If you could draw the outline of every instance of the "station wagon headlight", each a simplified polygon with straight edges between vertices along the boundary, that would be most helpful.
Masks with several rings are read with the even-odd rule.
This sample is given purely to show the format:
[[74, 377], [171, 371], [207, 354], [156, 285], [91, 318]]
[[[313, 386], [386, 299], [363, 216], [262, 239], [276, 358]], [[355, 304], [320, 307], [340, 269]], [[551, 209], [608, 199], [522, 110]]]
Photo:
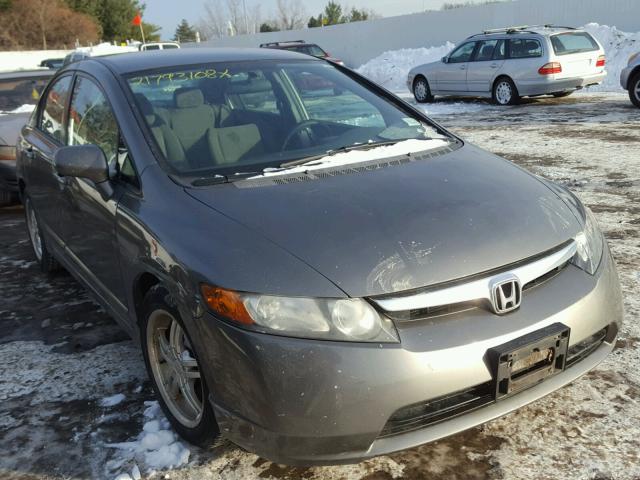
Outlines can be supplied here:
[[604, 238], [598, 226], [595, 218], [593, 214], [589, 209], [585, 207], [586, 217], [584, 230], [575, 237], [577, 247], [577, 251], [572, 261], [572, 263], [592, 275], [596, 272], [602, 257], [604, 245]]
[[296, 337], [360, 342], [397, 343], [399, 339], [392, 321], [378, 313], [369, 303], [361, 299], [332, 299], [274, 296], [237, 292], [202, 284], [201, 291], [204, 301], [211, 310], [222, 317], [251, 330]]

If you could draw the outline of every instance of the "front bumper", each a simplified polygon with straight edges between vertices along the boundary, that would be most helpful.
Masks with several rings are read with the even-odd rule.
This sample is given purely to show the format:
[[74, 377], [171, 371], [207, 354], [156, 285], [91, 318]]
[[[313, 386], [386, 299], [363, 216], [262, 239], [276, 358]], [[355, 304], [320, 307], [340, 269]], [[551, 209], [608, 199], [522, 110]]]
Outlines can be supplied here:
[[[498, 316], [481, 309], [470, 310], [431, 320], [397, 323], [401, 344], [356, 344], [298, 339], [253, 333], [235, 328], [208, 316], [196, 322], [198, 348], [216, 417], [224, 435], [237, 444], [275, 462], [296, 465], [351, 463], [366, 458], [412, 447], [450, 435], [506, 414], [557, 389], [582, 375], [603, 360], [613, 347], [623, 314], [618, 278], [610, 254], [605, 252], [601, 266], [594, 277], [570, 265], [544, 284], [525, 292], [520, 309], [505, 316]], [[604, 328], [608, 329], [605, 341], [587, 356], [561, 373], [513, 396], [423, 428], [389, 436], [380, 435], [391, 416], [404, 407], [489, 382], [493, 378], [484, 358], [487, 349], [559, 321], [571, 327], [570, 348]]]
[[607, 74], [605, 70], [603, 72], [590, 75], [568, 78], [555, 78], [555, 75], [542, 76], [533, 80], [523, 80], [515, 83], [521, 96], [530, 96], [550, 94], [560, 92], [571, 91], [583, 88], [587, 86], [596, 85], [602, 83]]

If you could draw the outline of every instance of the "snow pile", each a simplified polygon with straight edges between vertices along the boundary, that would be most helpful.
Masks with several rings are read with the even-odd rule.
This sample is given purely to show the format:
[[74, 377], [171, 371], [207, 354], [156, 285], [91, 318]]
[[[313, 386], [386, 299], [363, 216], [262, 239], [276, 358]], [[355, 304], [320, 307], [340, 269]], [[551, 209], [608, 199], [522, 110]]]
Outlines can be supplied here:
[[369, 61], [355, 70], [359, 73], [389, 90], [396, 91], [407, 90], [406, 81], [409, 70], [415, 66], [440, 60], [444, 56], [448, 54], [454, 47], [454, 43], [448, 42], [443, 45], [435, 47], [410, 49], [404, 49], [388, 51]]
[[354, 150], [326, 156], [292, 168], [269, 168], [265, 169], [263, 175], [251, 177], [251, 179], [270, 176], [295, 173], [300, 173], [330, 167], [353, 164], [366, 161], [387, 158], [393, 156], [415, 153], [446, 146], [450, 143], [446, 140], [436, 139], [421, 140], [417, 139], [404, 140], [392, 145], [375, 147], [370, 149], [362, 150]]
[[108, 444], [106, 446], [120, 450], [124, 458], [116, 463], [121, 465], [128, 461], [132, 462], [131, 473], [120, 473], [116, 478], [120, 480], [128, 480], [140, 478], [140, 472], [138, 464], [145, 466], [149, 474], [155, 470], [172, 469], [188, 463], [191, 452], [178, 438], [171, 428], [169, 422], [164, 415], [157, 401], [147, 401], [144, 416], [146, 420], [142, 431], [134, 441]]
[[106, 397], [100, 400], [99, 405], [102, 407], [111, 407], [115, 406], [119, 404], [125, 399], [125, 395], [121, 393], [119, 393], [108, 397]]
[[582, 27], [600, 42], [605, 51], [606, 57], [606, 69], [608, 74], [602, 85], [595, 87], [590, 87], [588, 91], [613, 91], [622, 90], [619, 81], [621, 70], [627, 66], [629, 57], [634, 54], [640, 51], [640, 32], [630, 33], [618, 30], [615, 26], [611, 27], [594, 23], [590, 23]]
[[99, 56], [115, 54], [131, 52], [137, 52], [139, 47], [133, 46], [117, 46], [106, 42], [93, 46], [85, 47], [80, 47], [75, 50], [77, 52], [81, 52], [89, 54], [91, 56]]
[[39, 51], [20, 51], [0, 52], [0, 72], [6, 71], [27, 70], [46, 70], [48, 69], [39, 66], [43, 60], [53, 58], [63, 58], [70, 52], [67, 50], [43, 50]]
[[[357, 68], [357, 72], [388, 89], [394, 91], [407, 91], [406, 80], [409, 70], [418, 65], [437, 61], [452, 50], [454, 46], [450, 41], [443, 45], [435, 47], [410, 49], [403, 49], [386, 52]], [[605, 49], [607, 70], [608, 74], [601, 86], [589, 88], [590, 91], [617, 91], [621, 89], [619, 82], [620, 71], [625, 67], [631, 54], [640, 51], [640, 32], [631, 33], [618, 30], [615, 26], [600, 25], [596, 23], [590, 23], [582, 27], [597, 39]]]

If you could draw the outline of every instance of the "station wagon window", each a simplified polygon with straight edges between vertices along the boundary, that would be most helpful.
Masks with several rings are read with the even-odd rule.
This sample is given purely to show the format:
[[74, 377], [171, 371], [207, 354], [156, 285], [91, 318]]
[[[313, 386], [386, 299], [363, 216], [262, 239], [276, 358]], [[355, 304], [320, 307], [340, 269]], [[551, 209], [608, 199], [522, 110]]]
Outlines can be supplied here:
[[461, 63], [468, 62], [471, 58], [473, 52], [475, 48], [476, 42], [469, 42], [462, 45], [452, 52], [449, 58], [448, 63]]
[[68, 145], [95, 144], [103, 150], [109, 164], [113, 168], [116, 164], [119, 140], [119, 134], [116, 120], [110, 106], [100, 88], [92, 81], [83, 77], [79, 77], [74, 88], [69, 112], [68, 139]]
[[506, 57], [506, 40], [499, 40], [497, 45], [495, 49], [494, 50], [493, 59], [496, 60], [504, 60]]
[[556, 35], [550, 37], [552, 45], [556, 54], [559, 55], [565, 55], [569, 54], [594, 51], [599, 50], [599, 47], [597, 43], [589, 33], [585, 32], [570, 32]]
[[475, 61], [488, 61], [493, 59], [495, 49], [499, 40], [486, 40], [478, 42], [479, 46], [476, 54]]
[[47, 94], [38, 126], [39, 129], [53, 138], [61, 142], [65, 141], [63, 124], [65, 111], [70, 89], [72, 76], [68, 75], [60, 78], [53, 83]]
[[9, 112], [19, 108], [25, 105], [36, 105], [42, 92], [48, 83], [49, 78], [25, 78], [17, 77], [0, 81], [0, 112]]
[[524, 58], [533, 58], [542, 56], [542, 48], [540, 42], [535, 39], [510, 39], [508, 48], [509, 54], [509, 58], [515, 59]]

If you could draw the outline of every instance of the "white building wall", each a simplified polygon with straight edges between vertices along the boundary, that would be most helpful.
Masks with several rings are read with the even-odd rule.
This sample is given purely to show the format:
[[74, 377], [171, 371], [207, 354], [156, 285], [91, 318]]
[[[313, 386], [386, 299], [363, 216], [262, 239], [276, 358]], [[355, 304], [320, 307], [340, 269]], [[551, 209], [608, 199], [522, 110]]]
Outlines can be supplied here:
[[199, 46], [216, 46], [257, 47], [260, 43], [301, 39], [319, 44], [333, 56], [343, 59], [349, 66], [356, 67], [386, 51], [395, 49], [437, 46], [449, 41], [456, 43], [470, 35], [486, 29], [517, 25], [527, 25], [551, 23], [568, 26], [579, 26], [592, 22], [614, 26], [624, 31], [636, 32], [640, 30], [640, 0], [518, 0], [512, 2], [474, 6], [451, 10], [421, 13], [319, 28], [229, 37], [200, 43]]

